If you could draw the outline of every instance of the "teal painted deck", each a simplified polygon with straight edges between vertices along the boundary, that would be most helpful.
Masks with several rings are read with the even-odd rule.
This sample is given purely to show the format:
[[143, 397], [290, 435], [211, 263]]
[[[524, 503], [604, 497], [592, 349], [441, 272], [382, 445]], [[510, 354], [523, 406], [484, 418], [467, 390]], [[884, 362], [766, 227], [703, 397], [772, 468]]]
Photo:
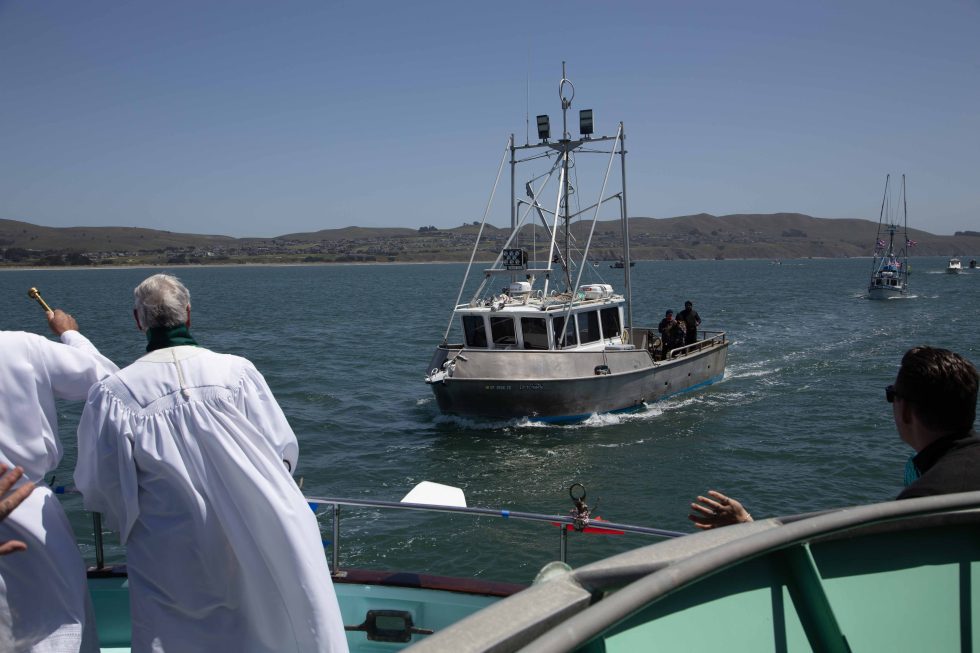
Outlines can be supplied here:
[[[415, 626], [438, 632], [459, 620], [497, 601], [500, 597], [443, 590], [358, 583], [336, 582], [335, 586], [344, 624], [356, 626], [364, 621], [368, 610], [397, 610], [409, 613]], [[89, 587], [95, 609], [100, 644], [102, 653], [122, 653], [130, 651], [130, 628], [128, 582], [123, 575], [107, 578], [90, 578]], [[365, 632], [347, 632], [348, 643], [352, 652], [374, 652], [399, 650], [411, 644], [369, 641]], [[426, 635], [413, 635], [414, 642]]]

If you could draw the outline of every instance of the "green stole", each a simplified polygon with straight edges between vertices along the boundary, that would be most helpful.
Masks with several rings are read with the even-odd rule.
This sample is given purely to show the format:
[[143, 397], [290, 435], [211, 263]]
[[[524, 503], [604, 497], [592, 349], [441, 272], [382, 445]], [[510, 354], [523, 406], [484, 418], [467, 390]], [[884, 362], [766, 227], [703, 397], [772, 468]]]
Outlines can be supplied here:
[[196, 342], [191, 336], [188, 328], [185, 324], [181, 324], [173, 328], [159, 327], [153, 327], [146, 330], [148, 343], [146, 347], [146, 352], [151, 352], [158, 349], [182, 345], [198, 346]]

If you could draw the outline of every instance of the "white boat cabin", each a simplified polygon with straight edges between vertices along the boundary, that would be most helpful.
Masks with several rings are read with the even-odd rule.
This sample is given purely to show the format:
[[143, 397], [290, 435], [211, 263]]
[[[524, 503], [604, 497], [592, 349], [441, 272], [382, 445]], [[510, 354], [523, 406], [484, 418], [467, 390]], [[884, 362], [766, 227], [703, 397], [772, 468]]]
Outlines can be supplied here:
[[566, 294], [556, 294], [546, 297], [532, 293], [530, 282], [514, 282], [506, 292], [482, 303], [463, 304], [457, 307], [466, 348], [500, 350], [549, 350], [576, 349], [588, 351], [600, 351], [609, 347], [623, 348], [632, 346], [623, 345], [623, 309], [625, 301], [621, 295], [614, 294], [609, 284], [583, 285], [573, 298]]

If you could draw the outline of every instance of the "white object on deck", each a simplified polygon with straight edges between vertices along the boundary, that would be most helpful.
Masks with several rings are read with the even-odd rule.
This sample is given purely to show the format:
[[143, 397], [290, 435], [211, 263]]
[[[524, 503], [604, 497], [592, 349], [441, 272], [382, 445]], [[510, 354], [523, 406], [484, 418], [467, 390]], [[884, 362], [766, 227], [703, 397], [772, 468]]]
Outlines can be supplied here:
[[412, 503], [449, 506], [467, 507], [464, 492], [460, 488], [427, 481], [423, 481], [415, 486], [412, 490], [401, 499], [401, 503]]
[[611, 297], [613, 293], [612, 285], [599, 283], [597, 284], [581, 285], [580, 290], [584, 295], [586, 299], [599, 299]]

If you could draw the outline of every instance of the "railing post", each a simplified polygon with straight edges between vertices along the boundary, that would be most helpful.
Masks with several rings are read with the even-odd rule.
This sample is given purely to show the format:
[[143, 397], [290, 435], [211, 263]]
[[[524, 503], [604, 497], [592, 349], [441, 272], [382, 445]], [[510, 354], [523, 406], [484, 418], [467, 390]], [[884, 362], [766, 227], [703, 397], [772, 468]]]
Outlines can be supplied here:
[[96, 568], [100, 570], [104, 568], [104, 550], [102, 534], [101, 514], [98, 512], [93, 512], [93, 528], [95, 544], [96, 564]]
[[560, 553], [559, 558], [561, 562], [565, 563], [567, 560], [567, 525], [562, 523], [563, 524], [559, 524], [560, 528]]
[[339, 569], [340, 519], [340, 506], [337, 502], [333, 504], [333, 512], [332, 535], [333, 539], [332, 546], [332, 572], [337, 573]]

